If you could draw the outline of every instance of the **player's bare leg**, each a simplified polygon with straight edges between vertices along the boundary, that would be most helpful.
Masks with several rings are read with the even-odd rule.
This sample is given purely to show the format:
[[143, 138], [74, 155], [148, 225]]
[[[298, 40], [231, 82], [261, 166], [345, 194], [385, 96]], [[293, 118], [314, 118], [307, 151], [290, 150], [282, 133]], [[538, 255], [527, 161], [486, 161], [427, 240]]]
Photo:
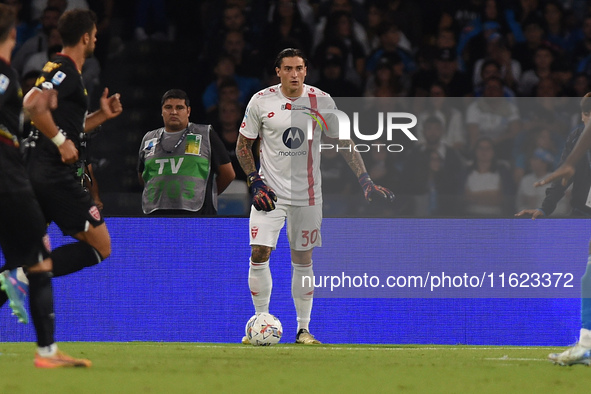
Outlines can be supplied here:
[[298, 325], [296, 339], [296, 343], [309, 345], [320, 344], [309, 331], [309, 325], [313, 301], [314, 286], [313, 279], [314, 277], [312, 265], [312, 255], [313, 249], [305, 251], [298, 251], [291, 249], [292, 265], [292, 295], [296, 309]]
[[52, 252], [53, 266], [53, 271], [54, 277], [64, 276], [78, 271], [86, 267], [90, 267], [99, 263], [110, 255], [111, 251], [111, 243], [109, 234], [105, 223], [102, 223], [96, 227], [90, 226], [86, 231], [82, 231], [72, 236], [82, 242], [77, 242], [64, 245], [57, 248]]
[[83, 232], [80, 232], [74, 235], [74, 238], [86, 243], [94, 248], [100, 255], [103, 260], [107, 258], [111, 253], [111, 243], [110, 236], [108, 232], [107, 227], [105, 223], [102, 223], [96, 227], [90, 226], [88, 230]]

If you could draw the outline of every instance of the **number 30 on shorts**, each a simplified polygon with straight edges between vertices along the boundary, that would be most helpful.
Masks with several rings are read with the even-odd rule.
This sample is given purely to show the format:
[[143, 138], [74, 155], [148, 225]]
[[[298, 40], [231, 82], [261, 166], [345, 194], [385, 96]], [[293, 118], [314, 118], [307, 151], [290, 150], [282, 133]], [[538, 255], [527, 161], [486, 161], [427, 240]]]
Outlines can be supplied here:
[[302, 230], [302, 238], [303, 240], [301, 246], [305, 247], [316, 244], [318, 240], [319, 234], [319, 229], [315, 229], [311, 231], [306, 230]]

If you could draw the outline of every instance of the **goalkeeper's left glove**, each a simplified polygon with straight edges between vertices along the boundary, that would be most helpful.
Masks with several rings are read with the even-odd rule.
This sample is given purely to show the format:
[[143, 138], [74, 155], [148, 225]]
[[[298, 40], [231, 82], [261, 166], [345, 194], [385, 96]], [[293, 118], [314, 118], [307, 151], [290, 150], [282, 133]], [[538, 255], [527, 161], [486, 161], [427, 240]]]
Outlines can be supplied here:
[[363, 190], [365, 199], [371, 202], [374, 197], [382, 198], [390, 202], [394, 202], [395, 196], [389, 189], [379, 185], [374, 184], [367, 172], [361, 174], [358, 180]]

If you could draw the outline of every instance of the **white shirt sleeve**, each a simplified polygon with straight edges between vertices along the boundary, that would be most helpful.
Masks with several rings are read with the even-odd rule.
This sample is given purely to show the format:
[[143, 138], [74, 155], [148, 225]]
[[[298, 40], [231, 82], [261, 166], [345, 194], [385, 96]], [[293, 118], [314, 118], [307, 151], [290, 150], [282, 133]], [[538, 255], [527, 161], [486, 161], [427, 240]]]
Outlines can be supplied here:
[[245, 112], [239, 131], [243, 136], [249, 139], [255, 139], [259, 136], [259, 132], [261, 128], [261, 118], [258, 103], [259, 105], [258, 93], [252, 97], [247, 106]]

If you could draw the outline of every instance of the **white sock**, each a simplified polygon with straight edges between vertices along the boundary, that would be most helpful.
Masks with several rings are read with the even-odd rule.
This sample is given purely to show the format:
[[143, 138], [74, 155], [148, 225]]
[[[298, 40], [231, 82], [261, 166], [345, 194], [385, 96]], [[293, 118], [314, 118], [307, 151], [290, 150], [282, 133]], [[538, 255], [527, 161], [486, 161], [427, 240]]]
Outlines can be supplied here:
[[269, 312], [269, 306], [272, 287], [272, 278], [268, 260], [261, 263], [257, 263], [250, 260], [249, 276], [248, 280], [252, 298], [256, 313]]
[[45, 347], [38, 347], [37, 349], [37, 353], [42, 357], [50, 357], [54, 356], [57, 352], [58, 348], [56, 343], [54, 343], [50, 345]]
[[297, 315], [298, 326], [297, 331], [301, 329], [309, 330], [309, 325], [313, 301], [314, 284], [313, 283], [314, 273], [313, 275], [312, 261], [307, 265], [300, 265], [292, 262], [293, 271], [292, 272], [292, 295]]
[[579, 344], [584, 347], [589, 348], [591, 348], [591, 330], [581, 328], [580, 333]]

